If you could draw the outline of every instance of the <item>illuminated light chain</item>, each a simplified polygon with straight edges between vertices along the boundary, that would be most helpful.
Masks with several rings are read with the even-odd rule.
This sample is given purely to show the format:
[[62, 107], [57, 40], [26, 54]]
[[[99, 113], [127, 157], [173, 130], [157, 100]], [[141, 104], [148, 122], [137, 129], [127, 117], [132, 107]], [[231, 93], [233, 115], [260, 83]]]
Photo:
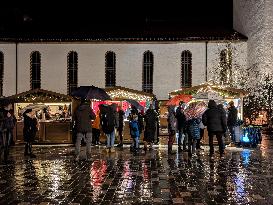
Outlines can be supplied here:
[[152, 97], [139, 94], [133, 93], [131, 92], [118, 89], [119, 90], [109, 91], [107, 92], [109, 96], [113, 99], [119, 99], [117, 98], [123, 99], [121, 98], [131, 99], [139, 101], [152, 101]]

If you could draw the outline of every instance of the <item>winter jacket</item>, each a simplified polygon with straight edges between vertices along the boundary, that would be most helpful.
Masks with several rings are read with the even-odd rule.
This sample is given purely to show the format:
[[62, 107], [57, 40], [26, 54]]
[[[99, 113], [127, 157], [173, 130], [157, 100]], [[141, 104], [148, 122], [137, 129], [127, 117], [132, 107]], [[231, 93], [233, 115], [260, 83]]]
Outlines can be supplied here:
[[187, 127], [188, 133], [192, 138], [193, 139], [200, 139], [200, 130], [199, 125], [201, 121], [201, 119], [199, 118], [194, 118], [188, 121], [187, 122]]
[[4, 125], [4, 114], [2, 109], [0, 109], [0, 132], [2, 132], [6, 130], [6, 129]]
[[115, 112], [111, 106], [105, 106], [103, 107], [105, 108], [101, 109], [100, 116], [102, 129], [105, 134], [111, 134], [114, 130], [117, 124], [117, 119], [115, 115]]
[[119, 110], [118, 113], [118, 125], [119, 129], [123, 129], [124, 122], [124, 118], [125, 112], [123, 110]]
[[208, 108], [205, 112], [202, 117], [202, 121], [205, 126], [207, 126], [208, 132], [226, 132], [227, 128], [227, 125], [226, 116], [222, 111], [218, 109], [216, 103], [213, 101], [209, 101]]
[[168, 129], [169, 135], [173, 135], [175, 134], [176, 126], [176, 121], [174, 108], [173, 106], [169, 106], [168, 109], [168, 119], [167, 117], [168, 125]]
[[98, 111], [96, 115], [96, 119], [93, 121], [92, 126], [92, 127], [96, 129], [100, 129], [100, 112]]
[[177, 129], [179, 130], [185, 127], [186, 125], [186, 117], [181, 108], [182, 107], [178, 107], [176, 110], [175, 116], [177, 120]]
[[235, 106], [230, 106], [232, 107], [228, 108], [228, 112], [227, 125], [230, 126], [235, 126], [237, 123], [237, 114], [238, 112]]
[[75, 114], [74, 119], [77, 133], [81, 133], [92, 132], [91, 120], [93, 120], [95, 119], [95, 115], [93, 111], [89, 105], [87, 104], [83, 104], [79, 106]]
[[37, 118], [32, 118], [25, 113], [23, 114], [24, 120], [24, 126], [23, 131], [24, 141], [27, 142], [33, 142], [35, 138], [37, 130], [38, 130], [37, 125], [38, 123]]
[[132, 138], [138, 138], [140, 137], [139, 126], [138, 119], [136, 118], [134, 119], [129, 122], [130, 134]]

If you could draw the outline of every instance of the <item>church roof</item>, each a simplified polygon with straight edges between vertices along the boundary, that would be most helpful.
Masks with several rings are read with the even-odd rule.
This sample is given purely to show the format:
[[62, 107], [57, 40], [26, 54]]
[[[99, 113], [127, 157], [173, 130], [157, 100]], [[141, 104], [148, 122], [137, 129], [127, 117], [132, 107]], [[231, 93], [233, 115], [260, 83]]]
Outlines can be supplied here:
[[246, 41], [247, 37], [240, 33], [232, 29], [214, 29], [200, 28], [196, 29], [180, 28], [161, 28], [135, 29], [125, 29], [113, 30], [109, 31], [105, 30], [89, 31], [78, 31], [72, 32], [73, 31], [47, 32], [39, 31], [23, 32], [0, 32], [0, 41], [9, 42], [160, 42], [193, 41], [226, 41], [235, 40]]

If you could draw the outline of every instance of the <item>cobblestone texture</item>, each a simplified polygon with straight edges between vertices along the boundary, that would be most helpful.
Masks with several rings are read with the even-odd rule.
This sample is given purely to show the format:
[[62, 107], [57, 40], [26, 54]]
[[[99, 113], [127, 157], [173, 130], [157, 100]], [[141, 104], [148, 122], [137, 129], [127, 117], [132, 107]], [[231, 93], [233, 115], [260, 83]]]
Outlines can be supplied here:
[[64, 146], [37, 146], [33, 148], [38, 158], [32, 159], [23, 156], [23, 147], [12, 147], [9, 163], [0, 165], [0, 204], [18, 204], [22, 205], [35, 204], [45, 205], [50, 204], [124, 204], [192, 204], [196, 205], [233, 204], [273, 204], [273, 164], [272, 160], [273, 142], [266, 137], [257, 149], [227, 148], [225, 158], [219, 158], [219, 154], [215, 153], [214, 160], [208, 156], [208, 148], [198, 156], [189, 158], [186, 152], [168, 156], [166, 147], [161, 145], [146, 153], [135, 154], [130, 153], [128, 145], [123, 150], [116, 148], [116, 152], [109, 154], [105, 152], [103, 146], [92, 148], [92, 161], [86, 161], [83, 151], [79, 162], [74, 161], [74, 147]]

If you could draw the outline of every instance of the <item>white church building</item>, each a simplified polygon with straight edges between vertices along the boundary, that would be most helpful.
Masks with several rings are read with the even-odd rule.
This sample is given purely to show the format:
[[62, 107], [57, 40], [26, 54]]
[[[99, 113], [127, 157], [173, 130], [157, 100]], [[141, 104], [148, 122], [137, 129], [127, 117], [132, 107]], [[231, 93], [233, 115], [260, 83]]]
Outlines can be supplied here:
[[[273, 21], [263, 21], [265, 26], [254, 27], [260, 14], [266, 19], [270, 12], [264, 13], [269, 8], [273, 9], [273, 4], [270, 0], [262, 1], [251, 1], [237, 0], [233, 2], [234, 31], [221, 31], [204, 35], [202, 32], [186, 34], [182, 32], [148, 33], [138, 35], [97, 37], [90, 34], [83, 37], [59, 37], [52, 35], [46, 37], [42, 36], [15, 38], [7, 36], [0, 38], [0, 95], [9, 96], [36, 88], [40, 88], [64, 94], [70, 94], [77, 86], [86, 85], [94, 85], [102, 88], [114, 86], [120, 86], [152, 93], [160, 100], [168, 100], [168, 93], [179, 88], [194, 86], [205, 82], [211, 79], [213, 71], [223, 60], [223, 54], [228, 55], [225, 51], [227, 43], [231, 43], [237, 53], [231, 53], [232, 57], [231, 65], [234, 62], [245, 67], [258, 62], [258, 68], [262, 69], [264, 62], [261, 54], [262, 50], [255, 50], [254, 47], [272, 47], [273, 41], [268, 44], [266, 34], [272, 37], [272, 33], [266, 31], [272, 30]], [[269, 67], [272, 63], [272, 49], [266, 49], [265, 55], [271, 56], [267, 63]], [[261, 41], [258, 36], [264, 37]], [[233, 38], [236, 32], [236, 39]]]

